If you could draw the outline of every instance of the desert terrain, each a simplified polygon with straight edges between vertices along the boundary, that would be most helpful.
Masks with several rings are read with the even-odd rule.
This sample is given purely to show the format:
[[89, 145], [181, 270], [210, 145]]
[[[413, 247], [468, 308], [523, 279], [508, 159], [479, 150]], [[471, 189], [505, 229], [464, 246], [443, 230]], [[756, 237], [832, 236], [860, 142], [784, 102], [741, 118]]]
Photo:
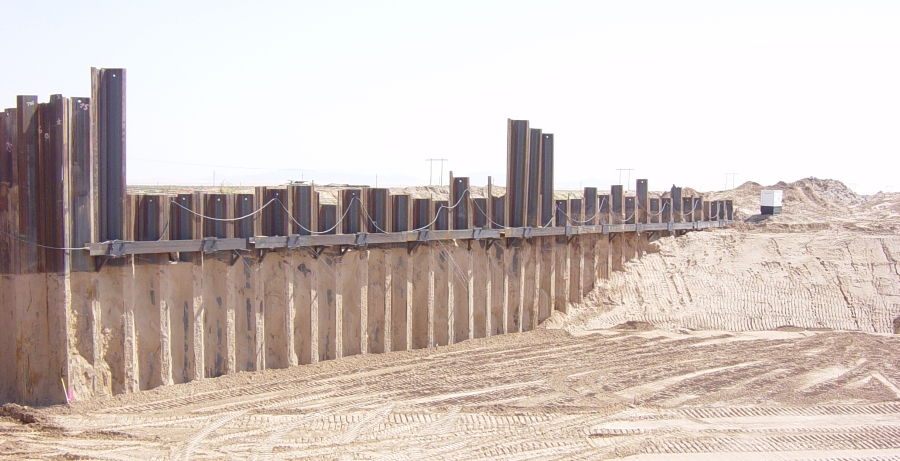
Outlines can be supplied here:
[[0, 411], [0, 459], [209, 460], [321, 459], [572, 460], [583, 459], [684, 460], [900, 460], [900, 279], [896, 258], [900, 253], [900, 193], [858, 196], [838, 181], [809, 179], [775, 185], [785, 191], [783, 214], [766, 219], [757, 216], [760, 185], [748, 182], [733, 190], [709, 193], [706, 197], [734, 199], [739, 222], [730, 228], [692, 232], [682, 237], [656, 237], [651, 251], [602, 282], [578, 305], [570, 305], [568, 314], [556, 313], [536, 331], [471, 340], [445, 347], [377, 355], [355, 356], [287, 369], [230, 375], [105, 399], [37, 409], [6, 405]]

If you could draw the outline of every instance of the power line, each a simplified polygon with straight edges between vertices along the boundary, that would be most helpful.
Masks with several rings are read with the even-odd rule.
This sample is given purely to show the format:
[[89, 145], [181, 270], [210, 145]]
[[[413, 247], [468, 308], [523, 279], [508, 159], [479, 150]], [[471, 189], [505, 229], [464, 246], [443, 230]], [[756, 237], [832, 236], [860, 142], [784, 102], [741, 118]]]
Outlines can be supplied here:
[[433, 174], [433, 164], [435, 161], [439, 161], [441, 166], [440, 167], [440, 184], [442, 187], [443, 167], [443, 163], [449, 159], [441, 158], [430, 158], [425, 160], [430, 162], [429, 185], [433, 184], [432, 180]]
[[729, 176], [730, 174], [731, 178], [732, 189], [736, 186], [735, 179], [735, 178], [738, 173], [725, 173], [726, 180], [725, 185], [725, 190], [728, 190]]
[[618, 172], [619, 170], [619, 183], [621, 186], [622, 182], [622, 171], [626, 171], [628, 172], [627, 187], [627, 191], [630, 191], [630, 177], [631, 171], [635, 170], [631, 168], [623, 168], [621, 169], [617, 169]]

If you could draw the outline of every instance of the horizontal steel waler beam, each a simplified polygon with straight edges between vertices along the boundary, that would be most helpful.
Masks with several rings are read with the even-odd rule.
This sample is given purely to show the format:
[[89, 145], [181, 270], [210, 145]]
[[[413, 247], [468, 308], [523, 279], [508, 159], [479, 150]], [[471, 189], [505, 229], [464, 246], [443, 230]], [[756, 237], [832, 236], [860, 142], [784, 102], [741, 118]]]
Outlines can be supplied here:
[[629, 224], [611, 224], [538, 228], [529, 228], [444, 230], [424, 230], [389, 233], [369, 233], [314, 235], [296, 235], [272, 237], [230, 238], [209, 238], [188, 240], [132, 241], [117, 241], [87, 244], [85, 248], [89, 250], [91, 256], [119, 257], [130, 254], [142, 254], [188, 252], [212, 253], [218, 251], [311, 247], [346, 246], [360, 246], [445, 240], [470, 240], [512, 238], [527, 238], [549, 236], [565, 236], [635, 232], [686, 230], [725, 227], [735, 221], [705, 221], [701, 222]]
[[208, 238], [206, 239], [181, 240], [141, 241], [117, 241], [98, 243], [92, 243], [87, 246], [91, 256], [106, 256], [117, 257], [129, 254], [145, 254], [179, 252], [201, 252], [243, 250], [250, 249], [246, 238]]

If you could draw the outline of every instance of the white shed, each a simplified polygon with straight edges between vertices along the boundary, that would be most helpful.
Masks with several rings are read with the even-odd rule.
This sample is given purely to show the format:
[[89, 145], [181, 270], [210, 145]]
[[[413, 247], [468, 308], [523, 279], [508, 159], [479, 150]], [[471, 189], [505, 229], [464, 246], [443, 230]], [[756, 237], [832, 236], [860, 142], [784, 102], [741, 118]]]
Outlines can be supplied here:
[[761, 190], [760, 209], [760, 214], [765, 215], [776, 215], [781, 213], [782, 206], [783, 190]]

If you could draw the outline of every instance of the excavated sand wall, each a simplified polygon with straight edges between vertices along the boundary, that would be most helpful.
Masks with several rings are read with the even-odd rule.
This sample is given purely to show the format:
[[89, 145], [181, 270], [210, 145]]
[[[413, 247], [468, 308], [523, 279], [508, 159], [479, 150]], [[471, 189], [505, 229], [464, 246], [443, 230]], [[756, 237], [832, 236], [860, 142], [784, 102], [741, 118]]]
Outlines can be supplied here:
[[658, 252], [629, 264], [626, 273], [616, 273], [599, 283], [599, 287], [568, 315], [566, 329], [574, 330], [608, 328], [630, 321], [646, 322], [663, 329], [726, 330], [735, 331], [766, 330], [789, 326], [813, 329], [822, 328], [880, 333], [898, 333], [900, 329], [900, 276], [897, 259], [900, 255], [900, 236], [829, 229], [817, 232], [757, 233], [726, 230], [690, 233], [683, 238], [658, 240]]
[[645, 250], [647, 235], [634, 233], [485, 241], [434, 241], [408, 249], [407, 245], [351, 248], [344, 253], [331, 249], [318, 256], [310, 250], [284, 250], [235, 259], [228, 254], [205, 255], [192, 262], [159, 261], [159, 256], [136, 256], [107, 262], [98, 272], [62, 274], [8, 275], [0, 279], [0, 401], [42, 405], [65, 402], [62, 377], [78, 399], [91, 399], [240, 372], [289, 367], [352, 355], [432, 347], [493, 335], [532, 330], [555, 310], [566, 311], [569, 302], [578, 302], [613, 270]]

